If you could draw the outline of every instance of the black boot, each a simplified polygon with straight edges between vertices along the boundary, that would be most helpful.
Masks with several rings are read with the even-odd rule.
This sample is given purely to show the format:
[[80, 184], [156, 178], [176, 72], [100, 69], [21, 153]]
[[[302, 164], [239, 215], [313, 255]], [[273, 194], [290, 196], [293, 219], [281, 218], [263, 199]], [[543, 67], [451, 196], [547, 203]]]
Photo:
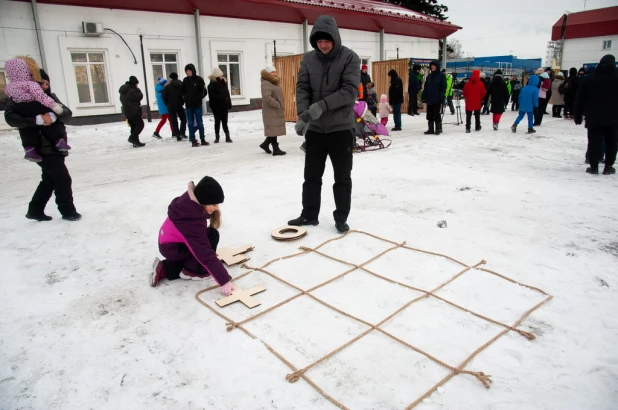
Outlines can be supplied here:
[[145, 146], [145, 144], [141, 142], [140, 142], [139, 138], [131, 138], [131, 136], [128, 140], [128, 142], [132, 144], [134, 148], [135, 147], [141, 147]]
[[225, 133], [226, 137], [226, 141], [224, 142], [228, 143], [232, 143], [233, 142], [231, 138], [230, 139], [230, 135], [229, 132], [227, 132]]
[[274, 142], [272, 143], [273, 151], [273, 156], [279, 156], [287, 154], [279, 148], [279, 146], [278, 142]]
[[442, 123], [441, 121], [437, 121], [436, 124], [436, 129], [435, 134], [438, 135], [442, 133]]
[[336, 222], [336, 229], [339, 234], [343, 234], [348, 232], [350, 228], [349, 229], [349, 225], [345, 222]]
[[435, 134], [434, 127], [434, 121], [428, 121], [428, 130], [423, 133], [426, 135], [428, 135]]
[[158, 139], [162, 139], [162, 138], [159, 134], [159, 132], [155, 131], [152, 136], [154, 138]]
[[307, 226], [312, 225], [310, 226], [315, 226], [319, 224], [319, 223], [318, 219], [310, 220], [302, 216], [298, 217], [298, 218], [288, 221], [288, 225], [295, 226]]
[[216, 137], [215, 138], [214, 143], [219, 143], [219, 139], [220, 139], [219, 133], [216, 133]]
[[608, 166], [606, 165], [603, 172], [603, 175], [611, 175], [616, 173], [616, 171], [614, 167], [612, 166]]
[[586, 172], [592, 174], [599, 174], [598, 167], [591, 167], [593, 166], [586, 168]]
[[270, 137], [266, 137], [266, 138], [263, 143], [258, 146], [263, 149], [267, 154], [271, 154], [272, 152], [269, 147], [271, 143]]
[[51, 221], [53, 218], [45, 214], [44, 212], [38, 213], [28, 211], [28, 213], [24, 216], [29, 219], [38, 221], [39, 222], [47, 221]]

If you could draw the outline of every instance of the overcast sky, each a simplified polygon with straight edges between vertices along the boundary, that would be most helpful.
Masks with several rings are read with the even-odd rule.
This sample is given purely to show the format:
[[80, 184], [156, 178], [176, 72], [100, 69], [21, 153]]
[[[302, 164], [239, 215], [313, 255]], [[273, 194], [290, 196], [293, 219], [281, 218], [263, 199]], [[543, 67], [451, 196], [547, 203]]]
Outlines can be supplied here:
[[464, 56], [487, 56], [512, 54], [522, 58], [545, 58], [547, 42], [551, 40], [551, 28], [566, 11], [573, 12], [583, 11], [585, 2], [585, 10], [614, 6], [618, 6], [618, 0], [549, 0], [494, 0], [490, 2], [472, 2], [468, 0], [444, 0], [439, 2], [449, 7], [449, 21], [464, 28], [451, 36], [461, 42]]

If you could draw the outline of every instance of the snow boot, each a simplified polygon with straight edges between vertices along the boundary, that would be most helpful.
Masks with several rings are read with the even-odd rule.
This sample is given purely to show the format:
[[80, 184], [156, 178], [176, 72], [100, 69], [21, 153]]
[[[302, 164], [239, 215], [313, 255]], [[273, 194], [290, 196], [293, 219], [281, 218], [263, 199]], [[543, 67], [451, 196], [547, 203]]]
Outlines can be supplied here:
[[603, 175], [608, 175], [615, 174], [616, 172], [615, 168], [612, 166], [608, 166], [606, 165], [603, 172]]
[[318, 219], [310, 220], [302, 216], [298, 217], [298, 218], [288, 221], [288, 225], [293, 226], [315, 226], [319, 224], [319, 223]]
[[263, 143], [258, 146], [263, 149], [267, 154], [271, 154], [272, 152], [269, 147], [271, 143], [270, 138], [271, 137], [266, 137], [266, 138]]
[[129, 138], [128, 141], [130, 143], [134, 146], [132, 147], [142, 147], [146, 145], [138, 140], [140, 139], [137, 139]]
[[162, 138], [159, 134], [159, 132], [155, 131], [152, 136], [154, 138], [158, 139], [162, 139]]
[[466, 127], [466, 133], [471, 133], [471, 129], [468, 127]]
[[175, 137], [178, 142], [179, 140], [179, 142], [183, 140], [182, 136], [178, 135], [176, 136], [172, 136]]
[[196, 141], [198, 140], [193, 140], [192, 142], [191, 140], [192, 146], [193, 147], [198, 147], [201, 145]]
[[527, 134], [532, 134], [536, 133], [536, 130], [533, 128], [528, 128], [528, 130]]
[[345, 222], [336, 222], [335, 225], [336, 225], [336, 229], [339, 234], [344, 234], [348, 232], [350, 230], [349, 225]]
[[302, 151], [306, 153], [306, 142], [307, 141], [303, 142], [300, 148]]
[[24, 147], [25, 151], [25, 154], [24, 159], [25, 159], [32, 162], [42, 162], [43, 158], [39, 155], [34, 147]]
[[481, 130], [482, 129], [481, 125], [477, 125], [475, 128], [475, 132], [476, 130], [477, 132]]
[[56, 149], [62, 152], [66, 152], [70, 150], [72, 148], [65, 142], [67, 141], [63, 138], [62, 138], [58, 140], [55, 145]]
[[62, 219], [69, 221], [79, 221], [82, 217], [83, 216], [76, 211], [72, 211], [62, 216]]
[[219, 143], [219, 141], [220, 137], [218, 133], [217, 133], [215, 137], [214, 143]]
[[43, 212], [39, 213], [34, 213], [29, 211], [25, 216], [28, 219], [35, 220], [39, 222], [47, 221], [51, 221], [53, 218], [47, 215]]
[[[208, 146], [211, 144], [204, 139], [200, 139], [202, 140], [200, 142], [202, 146]], [[217, 142], [216, 140], [215, 142]]]
[[423, 133], [426, 135], [431, 135], [435, 134], [434, 127], [434, 121], [429, 121], [428, 124], [428, 130]]
[[598, 167], [588, 167], [586, 170], [587, 173], [592, 174], [599, 174]]
[[493, 123], [493, 128], [496, 132], [498, 129], [498, 125], [500, 124], [496, 123]]
[[515, 133], [516, 133], [517, 129], [517, 125], [515, 124], [514, 123], [511, 127], [512, 132]]
[[161, 280], [166, 278], [166, 274], [163, 262], [156, 258], [155, 257], [153, 264], [152, 270], [149, 274], [149, 285], [156, 288]]
[[231, 143], [233, 142], [231, 138], [230, 139], [230, 134], [231, 133], [227, 132], [224, 134], [226, 135], [226, 139], [225, 142], [227, 143]]
[[279, 147], [279, 145], [277, 142], [273, 142], [272, 144], [273, 148], [273, 156], [279, 156], [286, 155], [286, 152], [282, 151]]

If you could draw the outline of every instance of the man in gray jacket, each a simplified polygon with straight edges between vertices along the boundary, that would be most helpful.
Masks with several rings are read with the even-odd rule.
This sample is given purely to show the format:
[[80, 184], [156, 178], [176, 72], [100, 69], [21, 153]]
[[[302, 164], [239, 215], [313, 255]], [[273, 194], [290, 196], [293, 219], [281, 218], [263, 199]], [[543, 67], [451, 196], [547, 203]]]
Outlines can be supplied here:
[[361, 61], [357, 54], [343, 46], [336, 22], [331, 16], [320, 16], [316, 20], [310, 36], [310, 42], [315, 51], [307, 52], [301, 62], [296, 89], [297, 112], [299, 119], [294, 128], [299, 136], [305, 134], [306, 150], [302, 201], [303, 209], [300, 217], [287, 223], [294, 226], [317, 225], [321, 202], [321, 187], [327, 156], [331, 159], [335, 181], [333, 188], [336, 209], [333, 213], [337, 231], [342, 234], [348, 231], [347, 218], [350, 211], [352, 184], [351, 177], [353, 148], [355, 143], [354, 126], [354, 105], [358, 95], [358, 88], [361, 81], [359, 68]]

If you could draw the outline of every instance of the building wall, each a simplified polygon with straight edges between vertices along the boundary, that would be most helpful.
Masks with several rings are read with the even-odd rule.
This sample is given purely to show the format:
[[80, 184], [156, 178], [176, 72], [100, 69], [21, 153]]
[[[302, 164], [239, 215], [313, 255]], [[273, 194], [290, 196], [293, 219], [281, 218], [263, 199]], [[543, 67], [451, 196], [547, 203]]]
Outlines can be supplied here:
[[[39, 14], [47, 63], [46, 70], [51, 78], [52, 89], [60, 99], [72, 108], [75, 117], [118, 115], [121, 111], [117, 90], [133, 74], [139, 79], [142, 90], [146, 87], [142, 66], [139, 33], [143, 33], [144, 55], [151, 110], [157, 110], [154, 90], [152, 53], [176, 54], [179, 76], [184, 77], [184, 66], [189, 62], [198, 67], [193, 15], [183, 15], [51, 5], [38, 3]], [[301, 25], [200, 16], [204, 73], [198, 73], [206, 78], [216, 64], [218, 55], [227, 53], [238, 55], [240, 63], [240, 94], [232, 96], [234, 106], [244, 106], [261, 97], [259, 72], [272, 61], [275, 40], [278, 55], [301, 54], [303, 50]], [[0, 71], [8, 59], [24, 54], [40, 59], [30, 3], [0, 0]], [[108, 102], [94, 104], [80, 103], [72, 53], [89, 52], [103, 54], [106, 84], [99, 84], [98, 94], [106, 87]], [[387, 60], [397, 58], [397, 47], [400, 57], [432, 58], [438, 55], [438, 41], [385, 34], [385, 52]], [[371, 62], [379, 60], [379, 33], [341, 30], [343, 43]], [[82, 34], [82, 21], [102, 23], [104, 28], [112, 29], [121, 35], [135, 55], [137, 64], [128, 48], [117, 35], [109, 31], [98, 37], [88, 37]]]
[[[565, 40], [563, 48], [563, 56], [561, 69], [568, 70], [572, 67], [579, 69], [584, 63], [598, 63], [601, 58], [607, 54], [617, 55], [618, 51], [618, 35], [613, 36], [597, 37]], [[603, 49], [603, 42], [610, 39], [612, 43], [611, 49]]]

